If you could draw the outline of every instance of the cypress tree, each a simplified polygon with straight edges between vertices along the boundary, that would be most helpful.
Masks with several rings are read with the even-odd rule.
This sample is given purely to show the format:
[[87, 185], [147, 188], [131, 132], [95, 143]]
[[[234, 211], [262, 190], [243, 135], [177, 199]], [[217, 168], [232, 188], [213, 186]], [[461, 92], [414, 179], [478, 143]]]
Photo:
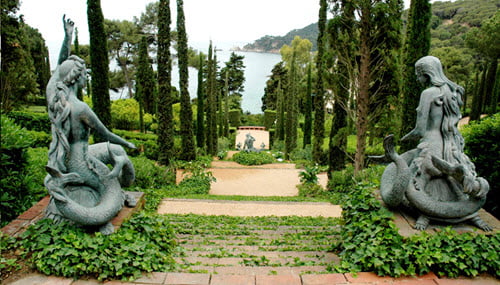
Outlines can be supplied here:
[[143, 120], [143, 115], [144, 111], [151, 114], [154, 114], [154, 85], [153, 78], [154, 74], [149, 60], [148, 49], [147, 36], [143, 36], [139, 44], [138, 64], [136, 78], [136, 91], [135, 98], [139, 103], [140, 110], [141, 130], [144, 131]]
[[306, 92], [305, 109], [304, 111], [305, 115], [304, 128], [303, 147], [304, 149], [307, 145], [311, 144], [312, 120], [312, 114], [313, 110], [312, 105], [313, 105], [312, 98], [312, 68], [311, 64], [308, 64], [307, 75], [307, 85]]
[[[74, 53], [76, 56], [80, 56], [79, 43], [78, 34], [78, 30], [75, 26], [75, 31], [74, 48]], [[83, 101], [83, 96], [82, 87], [79, 86], [77, 92], [77, 97], [78, 99]]]
[[204, 108], [205, 110], [204, 102], [205, 98], [204, 97], [203, 72], [204, 66], [203, 56], [200, 52], [199, 59], [198, 81], [197, 92], [197, 121], [196, 138], [197, 146], [200, 148], [204, 148], [205, 144], [204, 125], [205, 124], [204, 119]]
[[318, 49], [316, 63], [317, 70], [316, 93], [314, 104], [314, 125], [313, 130], [314, 134], [313, 139], [313, 160], [317, 163], [321, 163], [322, 147], [324, 139], [324, 127], [325, 115], [324, 111], [325, 99], [324, 100], [325, 93], [323, 79], [324, 60], [325, 40], [325, 34], [327, 14], [327, 0], [319, 0], [320, 5], [318, 27], [318, 32], [317, 45]]
[[[155, 92], [156, 86], [154, 79], [155, 74], [154, 73], [148, 51], [148, 40], [147, 36], [143, 36], [139, 45], [138, 65], [136, 78], [137, 92], [141, 92], [141, 94], [136, 94], [135, 99], [139, 100], [143, 107], [145, 112], [151, 114], [156, 114]], [[140, 101], [139, 99], [137, 96], [140, 96]]]
[[[90, 55], [92, 74], [92, 101], [94, 111], [104, 125], [109, 128], [111, 127], [111, 105], [109, 93], [109, 80], [108, 76], [109, 70], [109, 64], [107, 44], [107, 39], [104, 28], [104, 19], [101, 7], [100, 0], [87, 0], [87, 12], [90, 41]], [[94, 133], [94, 142], [100, 142], [104, 140]]]
[[210, 43], [208, 54], [207, 73], [207, 114], [206, 112], [207, 128], [206, 136], [207, 144], [207, 150], [208, 154], [213, 155], [217, 155], [217, 113], [216, 90], [215, 82], [216, 66], [216, 58], [214, 54], [213, 56], [212, 41]]
[[[424, 87], [417, 81], [414, 64], [421, 57], [428, 55], [430, 48], [430, 30], [431, 6], [428, 0], [411, 0], [409, 13], [407, 30], [404, 47], [403, 62], [403, 83], [402, 87], [403, 101], [403, 105], [402, 124], [400, 134], [401, 138], [415, 127], [416, 117], [416, 110], [420, 98], [420, 94]], [[415, 144], [411, 142], [402, 142], [400, 150], [405, 151], [411, 149]]]
[[285, 155], [288, 160], [291, 153], [297, 146], [297, 112], [298, 106], [297, 101], [297, 87], [296, 56], [296, 52], [297, 51], [293, 50], [292, 59], [290, 66], [290, 77], [288, 89], [288, 99], [286, 103], [286, 116], [287, 118], [285, 124]]
[[284, 124], [284, 116], [285, 112], [284, 109], [285, 109], [284, 105], [283, 92], [281, 85], [281, 80], [278, 80], [278, 86], [275, 92], [277, 93], [276, 98], [277, 96], [277, 103], [276, 101], [277, 109], [277, 119], [276, 126], [275, 141], [284, 141], [285, 137]]
[[329, 140], [329, 158], [328, 162], [329, 170], [329, 176], [332, 171], [344, 169], [346, 161], [347, 135], [348, 121], [347, 107], [349, 95], [349, 72], [348, 67], [353, 59], [353, 49], [351, 39], [354, 32], [354, 6], [347, 0], [343, 0], [341, 4], [341, 12], [339, 17], [331, 21], [329, 31], [330, 47], [336, 54], [340, 54], [342, 50], [346, 56], [340, 57], [334, 69], [334, 90], [335, 101], [333, 107], [333, 112], [332, 123]]
[[223, 136], [227, 138], [229, 138], [229, 72], [230, 71], [226, 70], [225, 75], [224, 98], [225, 100], [224, 104], [223, 130]]
[[157, 53], [158, 71], [158, 140], [158, 162], [164, 165], [169, 165], [173, 158], [174, 138], [174, 129], [172, 107], [173, 98], [171, 92], [171, 69], [170, 46], [170, 25], [171, 21], [170, 8], [170, 0], [160, 0], [158, 12], [158, 49]]
[[190, 161], [196, 159], [196, 150], [194, 142], [193, 127], [193, 117], [188, 88], [188, 81], [189, 77], [188, 70], [188, 51], [187, 36], [185, 26], [185, 20], [183, 8], [183, 0], [177, 0], [177, 20], [178, 48], [180, 91], [180, 97], [181, 105], [180, 116], [181, 150], [181, 160]]

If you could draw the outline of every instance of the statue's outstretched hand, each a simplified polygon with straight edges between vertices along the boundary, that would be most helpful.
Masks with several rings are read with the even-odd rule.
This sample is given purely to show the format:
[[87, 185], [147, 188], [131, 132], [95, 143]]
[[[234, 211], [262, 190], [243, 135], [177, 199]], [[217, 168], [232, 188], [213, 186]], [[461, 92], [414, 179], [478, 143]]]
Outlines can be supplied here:
[[415, 130], [417, 129], [413, 129], [413, 130], [401, 138], [401, 141], [418, 141], [422, 136]]
[[74, 28], [74, 22], [70, 19], [65, 19], [66, 15], [63, 15], [63, 25], [65, 32], [66, 36], [72, 36]]
[[130, 142], [128, 142], [127, 147], [131, 149], [136, 149], [136, 148], [135, 144], [134, 144]]

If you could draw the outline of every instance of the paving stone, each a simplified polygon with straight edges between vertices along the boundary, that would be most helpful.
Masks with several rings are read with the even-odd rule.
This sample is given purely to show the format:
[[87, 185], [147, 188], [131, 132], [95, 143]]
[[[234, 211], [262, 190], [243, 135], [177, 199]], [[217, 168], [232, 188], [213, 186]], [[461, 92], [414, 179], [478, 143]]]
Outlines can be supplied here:
[[210, 285], [255, 285], [255, 276], [253, 275], [222, 275], [216, 274], [211, 277]]
[[[140, 285], [144, 283], [127, 282], [114, 280], [112, 281], [107, 281], [101, 284], [108, 285]], [[153, 283], [156, 285], [160, 285], [162, 283]], [[151, 284], [150, 282], [149, 284]]]
[[416, 280], [407, 279], [409, 280], [396, 280], [392, 282], [392, 285], [436, 285], [436, 280], [430, 279], [424, 280], [420, 280], [414, 279]]
[[257, 275], [256, 278], [256, 285], [301, 285], [301, 280], [299, 275]]
[[101, 282], [100, 282], [94, 279], [95, 280], [77, 280], [70, 284], [73, 285], [99, 285], [103, 283]]
[[208, 285], [210, 281], [210, 274], [190, 273], [167, 273], [166, 279], [164, 283], [165, 284], [173, 284], [177, 285], [181, 284], [190, 285]]
[[135, 283], [146, 284], [163, 284], [166, 278], [167, 273], [161, 272], [153, 272], [151, 273], [147, 273], [145, 274], [140, 278], [134, 281]]
[[33, 284], [40, 285], [68, 285], [72, 284], [73, 280], [71, 279], [59, 277], [51, 276], [46, 276], [41, 274], [35, 273], [36, 274], [31, 274], [10, 284], [13, 285], [29, 285]]
[[328, 285], [333, 284], [346, 283], [347, 281], [344, 275], [342, 274], [307, 274], [301, 276], [303, 285]]
[[436, 280], [438, 285], [499, 285], [500, 281], [497, 279], [491, 276], [483, 274], [474, 278], [468, 278], [464, 277], [458, 278], [440, 278]]
[[357, 283], [380, 282], [389, 281], [387, 282], [393, 281], [393, 277], [381, 277], [371, 272], [360, 272], [356, 274], [349, 273], [345, 274], [345, 276], [348, 282]]
[[326, 272], [326, 266], [299, 266], [297, 267], [291, 267], [291, 270], [292, 274], [302, 275], [303, 274], [307, 274], [311, 272], [315, 272], [317, 273], [322, 272]]
[[395, 278], [394, 279], [395, 282], [403, 282], [428, 280], [436, 280], [439, 278], [433, 273], [431, 272], [424, 275], [418, 276], [407, 276]]

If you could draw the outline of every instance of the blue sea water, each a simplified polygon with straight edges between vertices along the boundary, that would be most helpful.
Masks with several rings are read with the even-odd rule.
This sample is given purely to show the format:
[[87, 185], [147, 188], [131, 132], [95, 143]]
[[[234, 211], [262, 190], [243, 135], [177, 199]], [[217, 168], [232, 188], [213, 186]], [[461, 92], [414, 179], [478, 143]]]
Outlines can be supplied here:
[[[253, 114], [257, 114], [262, 113], [261, 107], [262, 103], [261, 99], [264, 94], [264, 89], [271, 74], [272, 69], [281, 59], [280, 54], [235, 51], [236, 54], [244, 56], [245, 74], [244, 92], [242, 98], [242, 108], [244, 112], [249, 112]], [[225, 67], [225, 62], [229, 61], [230, 56], [232, 52], [230, 48], [234, 46], [229, 43], [223, 45], [222, 49], [217, 48], [216, 54], [219, 68]], [[197, 91], [197, 70], [193, 68], [189, 68], [189, 87], [190, 97], [195, 99]], [[172, 84], [178, 88], [178, 74], [175, 65], [173, 68], [174, 71], [172, 75]], [[199, 44], [195, 44], [193, 47], [208, 55], [208, 43], [205, 48]]]
[[[236, 54], [244, 56], [245, 76], [244, 89], [242, 96], [242, 108], [244, 112], [249, 112], [253, 114], [257, 114], [262, 113], [261, 107], [262, 103], [261, 99], [264, 94], [264, 89], [271, 74], [272, 69], [277, 63], [281, 61], [281, 57], [279, 54], [235, 51]], [[230, 49], [233, 45], [225, 43], [222, 48], [217, 47], [216, 54], [219, 68], [222, 68], [229, 59], [232, 52]], [[189, 67], [189, 84], [188, 89], [191, 98], [196, 98], [197, 94], [197, 69]], [[116, 92], [110, 91], [111, 100], [122, 98], [128, 98], [128, 93], [125, 87]], [[179, 90], [179, 84], [178, 65], [175, 63], [172, 67], [172, 84]], [[203, 44], [195, 44], [194, 48], [208, 55], [208, 43], [205, 48]]]

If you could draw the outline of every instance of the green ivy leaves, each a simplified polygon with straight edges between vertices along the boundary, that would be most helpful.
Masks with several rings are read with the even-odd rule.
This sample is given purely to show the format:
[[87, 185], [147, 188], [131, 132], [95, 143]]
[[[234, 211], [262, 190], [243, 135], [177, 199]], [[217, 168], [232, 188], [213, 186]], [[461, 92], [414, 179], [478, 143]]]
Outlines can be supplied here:
[[82, 229], [66, 223], [55, 225], [49, 220], [43, 220], [28, 229], [23, 235], [20, 245], [26, 252], [31, 254], [31, 261], [36, 269], [45, 274], [77, 278], [83, 276], [92, 276], [100, 280], [109, 279], [120, 279], [124, 280], [138, 278], [143, 272], [162, 271], [168, 271], [175, 263], [171, 255], [175, 244], [173, 231], [164, 217], [157, 215], [149, 215], [141, 213], [122, 225], [118, 232], [109, 236], [105, 236], [99, 233], [89, 234]]

